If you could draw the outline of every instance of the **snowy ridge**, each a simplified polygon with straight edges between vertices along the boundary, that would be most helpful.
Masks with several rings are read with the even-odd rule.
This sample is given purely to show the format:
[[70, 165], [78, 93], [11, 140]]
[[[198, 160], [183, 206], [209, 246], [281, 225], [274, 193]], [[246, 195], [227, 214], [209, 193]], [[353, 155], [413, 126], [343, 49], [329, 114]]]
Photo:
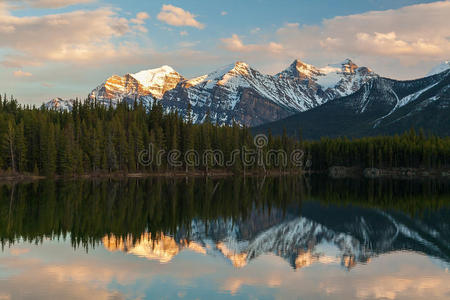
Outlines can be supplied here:
[[438, 65], [433, 68], [426, 76], [430, 76], [435, 75], [441, 73], [450, 69], [450, 61], [448, 60], [446, 61], [444, 61]]
[[71, 99], [67, 100], [65, 100], [61, 98], [54, 98], [48, 102], [44, 104], [44, 107], [48, 109], [60, 110], [65, 111], [63, 110], [71, 111], [75, 100]]
[[286, 70], [276, 75], [279, 77], [296, 77], [300, 79], [305, 79], [314, 81], [323, 90], [340, 97], [349, 95], [357, 91], [364, 84], [373, 78], [378, 77], [373, 71], [366, 67], [358, 67], [354, 62], [349, 59], [347, 59], [342, 62], [337, 64], [331, 64], [321, 68], [318, 68], [304, 63], [297, 60]]

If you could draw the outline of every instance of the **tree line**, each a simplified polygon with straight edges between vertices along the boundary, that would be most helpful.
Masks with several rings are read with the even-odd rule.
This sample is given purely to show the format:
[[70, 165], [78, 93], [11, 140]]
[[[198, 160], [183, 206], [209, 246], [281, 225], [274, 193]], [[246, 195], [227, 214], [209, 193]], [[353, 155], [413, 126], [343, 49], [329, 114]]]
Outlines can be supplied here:
[[[280, 136], [272, 136], [268, 131], [266, 144], [262, 146], [255, 145], [251, 130], [236, 124], [219, 126], [208, 115], [202, 124], [194, 124], [189, 112], [187, 121], [179, 116], [177, 112], [165, 112], [163, 107], [155, 100], [150, 109], [137, 101], [131, 104], [124, 102], [107, 106], [90, 100], [75, 101], [71, 110], [58, 110], [19, 104], [13, 97], [8, 98], [0, 95], [0, 135], [2, 139], [0, 155], [0, 168], [4, 173], [31, 174], [46, 176], [122, 172], [155, 172], [207, 170], [222, 167], [237, 173], [247, 171], [261, 171], [273, 169], [288, 170], [306, 168], [324, 170], [335, 165], [385, 168], [394, 167], [413, 167], [442, 168], [450, 166], [450, 138], [433, 136], [411, 131], [402, 135], [371, 137], [356, 139], [338, 138], [334, 139], [324, 138], [318, 141], [304, 141], [301, 136], [293, 138], [284, 133]], [[286, 165], [278, 165], [272, 162], [278, 157], [267, 155], [271, 159], [263, 167], [256, 163], [248, 166], [242, 153], [236, 156], [235, 149], [251, 149], [262, 155], [266, 155], [272, 150], [282, 150], [288, 154], [299, 148], [303, 151], [302, 159], [310, 164], [294, 164], [290, 159]], [[235, 161], [231, 166], [216, 166], [213, 155], [198, 165], [192, 165], [181, 158], [180, 164], [175, 165], [168, 163], [171, 150], [177, 150], [182, 158], [190, 151], [194, 150], [201, 155], [212, 149], [223, 153], [225, 161]], [[161, 154], [161, 163], [145, 164], [141, 163], [141, 154], [149, 149], [149, 144], [154, 146], [149, 155], [155, 156]]]
[[313, 163], [315, 169], [327, 169], [333, 166], [342, 166], [353, 167], [358, 166], [364, 168], [418, 168], [441, 169], [450, 167], [450, 137], [441, 137], [433, 135], [427, 135], [421, 130], [418, 132], [413, 129], [400, 135], [367, 137], [355, 139], [349, 139], [345, 137], [331, 139], [329, 138], [323, 138], [318, 141], [307, 141], [301, 144], [306, 152], [311, 154]]

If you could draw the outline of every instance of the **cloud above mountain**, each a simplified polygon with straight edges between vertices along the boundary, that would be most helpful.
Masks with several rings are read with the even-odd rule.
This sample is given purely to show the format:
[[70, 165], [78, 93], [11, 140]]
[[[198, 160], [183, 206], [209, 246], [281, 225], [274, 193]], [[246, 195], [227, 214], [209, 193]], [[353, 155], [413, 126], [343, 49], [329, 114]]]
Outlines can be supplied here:
[[308, 56], [324, 55], [325, 52], [347, 56], [356, 55], [397, 58], [407, 63], [411, 63], [415, 60], [444, 59], [450, 52], [450, 17], [450, 1], [443, 1], [426, 4], [422, 4], [404, 7], [396, 10], [374, 11], [356, 15], [342, 16], [324, 20], [319, 26], [301, 26], [297, 24], [287, 24], [277, 31], [277, 37], [289, 53], [295, 53], [298, 49]]
[[241, 38], [237, 34], [233, 34], [231, 38], [226, 38], [220, 39], [224, 49], [235, 52], [262, 52], [279, 53], [283, 51], [283, 46], [280, 44], [274, 42], [270, 42], [266, 44], [244, 44]]
[[301, 25], [297, 23], [287, 23], [277, 29], [268, 42], [255, 44], [247, 43], [237, 35], [221, 39], [221, 46], [231, 52], [237, 53], [244, 58], [252, 60], [258, 59], [254, 54], [259, 53], [262, 60], [272, 57], [277, 66], [273, 68], [280, 68], [277, 59], [282, 57], [291, 59], [300, 58], [319, 65], [341, 60], [346, 57], [352, 57], [367, 65], [378, 65], [387, 73], [399, 71], [392, 68], [395, 64], [397, 70], [399, 63], [410, 68], [425, 62], [434, 62], [447, 59], [450, 51], [450, 0], [425, 4], [421, 4], [383, 11], [371, 11], [367, 13], [336, 17], [324, 20], [318, 25]]
[[177, 27], [185, 26], [194, 27], [198, 29], [204, 29], [205, 25], [197, 21], [195, 15], [179, 7], [171, 5], [163, 5], [161, 12], [157, 15], [158, 20], [166, 23], [172, 26], [179, 26]]
[[[114, 39], [124, 37], [136, 30], [143, 31], [142, 27], [147, 16], [140, 12], [132, 21], [117, 15], [116, 11], [110, 8], [101, 8], [89, 11], [81, 10], [71, 12], [35, 17], [18, 17], [11, 15], [7, 12], [0, 14], [0, 48], [8, 50], [1, 61], [2, 65], [10, 67], [36, 66], [48, 62], [65, 62], [88, 63], [100, 62], [110, 58], [127, 56], [130, 51], [126, 46], [125, 42], [115, 44]], [[130, 26], [132, 22], [140, 27]]]
[[8, 2], [14, 7], [20, 8], [26, 5], [33, 7], [40, 8], [60, 8], [78, 4], [83, 4], [95, 2], [97, 0], [6, 0], [6, 2]]
[[14, 71], [13, 75], [16, 77], [31, 77], [32, 75], [33, 74], [29, 72], [25, 72], [21, 70], [16, 70], [18, 71]]

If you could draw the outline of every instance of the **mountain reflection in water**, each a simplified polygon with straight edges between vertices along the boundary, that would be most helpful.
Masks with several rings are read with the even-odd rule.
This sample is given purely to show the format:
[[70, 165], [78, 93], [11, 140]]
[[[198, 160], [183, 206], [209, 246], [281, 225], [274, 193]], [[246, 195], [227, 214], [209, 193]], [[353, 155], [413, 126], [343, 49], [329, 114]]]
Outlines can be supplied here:
[[[88, 254], [103, 249], [112, 254], [126, 253], [129, 257], [166, 265], [171, 264], [177, 265], [192, 253], [202, 258], [196, 264], [207, 263], [211, 259], [225, 262], [238, 272], [267, 260], [267, 256], [276, 257], [292, 270], [296, 270], [318, 266], [352, 271], [358, 266], [366, 267], [383, 255], [399, 255], [407, 258], [403, 253], [416, 253], [434, 259], [443, 270], [447, 270], [450, 263], [450, 183], [446, 181], [425, 180], [351, 179], [332, 180], [322, 177], [281, 177], [282, 178], [178, 179], [156, 178], [120, 180], [46, 181], [16, 184], [3, 184], [0, 188], [0, 238], [4, 250], [11, 246], [10, 260], [24, 251], [14, 247], [31, 243], [44, 246], [50, 242], [70, 242], [74, 253], [84, 249]], [[2, 275], [2, 263], [0, 259], [0, 286]]]

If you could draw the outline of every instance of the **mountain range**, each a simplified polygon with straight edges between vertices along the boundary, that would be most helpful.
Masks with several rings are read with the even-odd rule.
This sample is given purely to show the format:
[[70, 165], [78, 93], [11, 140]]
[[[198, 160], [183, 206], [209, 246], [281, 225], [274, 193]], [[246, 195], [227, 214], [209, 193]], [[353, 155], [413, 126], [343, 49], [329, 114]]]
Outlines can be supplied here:
[[311, 139], [318, 139], [324, 136], [333, 137], [343, 136], [352, 137], [370, 136], [383, 134], [388, 135], [398, 134], [413, 128], [417, 131], [422, 129], [426, 132], [442, 136], [450, 136], [450, 70], [446, 70], [440, 73], [424, 78], [407, 81], [399, 81], [381, 77], [375, 78], [365, 84], [355, 93], [326, 103], [310, 110], [296, 114], [285, 119], [273, 122], [254, 128], [254, 132], [266, 132], [270, 131], [274, 134], [282, 134], [285, 129], [288, 135], [297, 135], [300, 130], [304, 138]]
[[[221, 124], [231, 124], [235, 122], [244, 126], [256, 127], [255, 132], [263, 132], [270, 128], [278, 135], [286, 127], [288, 134], [296, 134], [300, 127], [307, 138], [319, 138], [323, 136], [356, 136], [383, 133], [396, 133], [412, 127], [419, 127], [446, 136], [450, 131], [442, 122], [448, 122], [448, 76], [450, 64], [447, 60], [432, 70], [427, 77], [408, 81], [399, 81], [382, 77], [367, 67], [360, 67], [348, 58], [340, 63], [320, 68], [296, 60], [286, 69], [275, 75], [264, 74], [242, 62], [237, 62], [196, 78], [187, 79], [170, 67], [166, 66], [123, 76], [113, 75], [89, 94], [89, 99], [107, 105], [116, 105], [120, 100], [132, 104], [135, 100], [142, 101], [149, 109], [155, 100], [160, 102], [166, 112], [176, 111], [187, 119], [189, 113], [194, 123], [202, 123], [208, 115], [213, 122]], [[44, 105], [51, 109], [71, 109], [75, 101], [56, 98]], [[430, 121], [429, 114], [437, 117]]]
[[[124, 101], [131, 103], [138, 99], [150, 107], [154, 100], [160, 101], [166, 111], [177, 110], [182, 116], [187, 116], [190, 105], [193, 122], [201, 123], [209, 115], [212, 120], [221, 124], [229, 124], [233, 122], [250, 127], [281, 119], [299, 112], [306, 111], [336, 98], [348, 95], [358, 90], [364, 83], [379, 76], [366, 67], [359, 67], [348, 59], [339, 64], [331, 65], [324, 68], [317, 68], [296, 60], [285, 70], [275, 75], [268, 75], [262, 73], [243, 62], [238, 62], [223, 67], [208, 74], [187, 80], [172, 68], [168, 66], [139, 72], [135, 74], [127, 74], [123, 76], [113, 75], [89, 94], [89, 99], [108, 105]], [[47, 108], [60, 109], [71, 109], [74, 100], [65, 100], [56, 98], [45, 104]]]

